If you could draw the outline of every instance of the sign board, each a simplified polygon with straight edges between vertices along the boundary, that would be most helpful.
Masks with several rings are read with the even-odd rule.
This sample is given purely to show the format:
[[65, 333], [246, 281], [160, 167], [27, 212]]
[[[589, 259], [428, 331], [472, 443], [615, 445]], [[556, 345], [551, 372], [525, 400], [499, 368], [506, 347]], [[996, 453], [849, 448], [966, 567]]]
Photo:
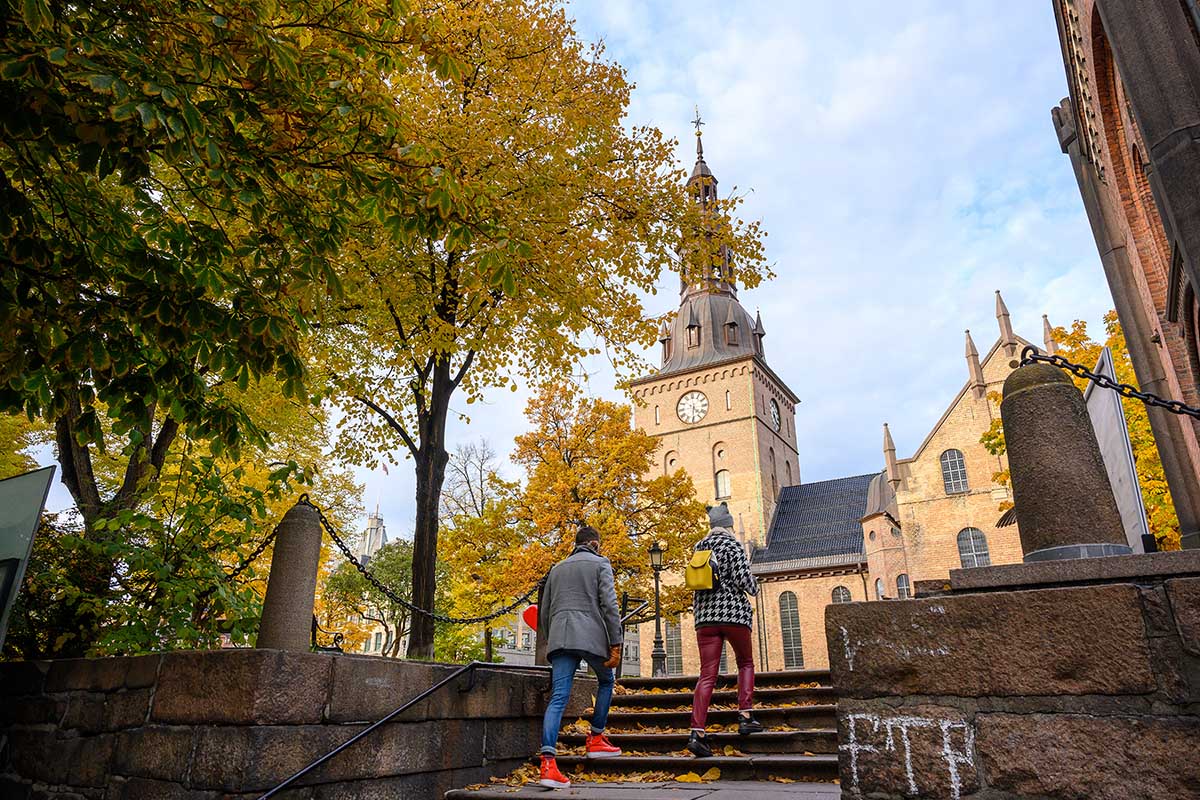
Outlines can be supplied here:
[[[1134, 553], [1145, 553], [1141, 537], [1149, 531], [1129, 435], [1120, 396], [1112, 390], [1100, 388], [1090, 382], [1084, 393], [1085, 402], [1097, 437], [1103, 459], [1123, 523], [1127, 540]], [[1102, 351], [1094, 372], [1116, 380], [1111, 351], [1106, 346]]]
[[0, 649], [2, 649], [11, 613], [31, 554], [33, 541], [56, 468], [51, 466], [0, 481]]

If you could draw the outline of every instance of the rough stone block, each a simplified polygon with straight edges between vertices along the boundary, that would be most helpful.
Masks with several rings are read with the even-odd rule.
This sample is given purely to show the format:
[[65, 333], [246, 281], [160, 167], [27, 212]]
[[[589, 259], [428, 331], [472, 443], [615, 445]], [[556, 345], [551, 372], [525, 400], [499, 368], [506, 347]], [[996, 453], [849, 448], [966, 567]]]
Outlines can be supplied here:
[[116, 737], [110, 733], [71, 740], [72, 751], [67, 770], [67, 783], [73, 787], [102, 787], [106, 784], [112, 763], [116, 741]]
[[124, 687], [131, 659], [122, 657], [78, 659], [65, 659], [52, 661], [47, 679], [46, 691], [50, 693], [81, 690], [97, 692], [110, 691]]
[[[453, 668], [440, 665], [395, 661], [373, 657], [338, 656], [333, 658], [332, 679], [328, 718], [332, 722], [372, 722], [376, 721], [453, 672]], [[405, 715], [405, 719], [423, 718], [426, 710], [422, 708]]]
[[128, 658], [128, 667], [125, 679], [125, 688], [129, 689], [148, 688], [155, 684], [159, 668], [163, 657], [157, 654]]
[[[190, 784], [203, 789], [246, 790], [266, 790], [278, 784], [364, 729], [364, 725], [319, 726], [215, 727], [203, 729], [198, 740]], [[456, 720], [390, 724], [378, 729], [300, 781], [299, 785], [394, 776], [482, 763], [484, 747], [484, 724]]]
[[0, 696], [6, 697], [39, 694], [43, 689], [50, 663], [42, 661], [20, 661], [14, 662], [0, 663]]
[[1200, 721], [1194, 718], [1110, 717], [1075, 715], [1024, 715], [990, 714], [977, 717], [976, 747], [990, 787], [1020, 796], [1087, 798], [1091, 800], [1128, 800], [1132, 798], [1178, 798], [1195, 796], [1200, 783], [1200, 759], [1190, 757], [1200, 736]]
[[69, 730], [76, 730], [86, 733], [96, 732], [104, 729], [104, 708], [106, 695], [102, 693], [82, 691], [75, 691], [67, 694], [66, 711], [62, 721], [62, 728]]
[[57, 724], [63, 719], [67, 705], [65, 701], [57, 697], [42, 695], [7, 697], [0, 705], [0, 726], [21, 725]]
[[889, 603], [830, 604], [825, 611], [833, 683], [845, 697], [866, 697], [889, 695], [1029, 696], [1067, 694], [1147, 694], [1157, 689], [1137, 587], [1116, 585], [951, 596]]
[[854, 796], [869, 795], [874, 792], [925, 798], [957, 798], [978, 788], [979, 780], [974, 747], [975, 731], [971, 720], [958, 708], [933, 705], [893, 707], [882, 703], [850, 701], [839, 705], [839, 764], [842, 786]]
[[54, 731], [17, 728], [10, 731], [8, 735], [9, 760], [13, 771], [23, 779], [46, 784], [56, 785], [65, 784], [70, 760], [75, 754], [75, 740], [59, 740]]
[[114, 778], [108, 785], [104, 800], [214, 800], [225, 797], [222, 793], [216, 792], [190, 789], [178, 783], [136, 777], [128, 779]]
[[538, 717], [528, 717], [523, 719], [491, 720], [486, 722], [483, 753], [487, 760], [516, 759], [527, 758], [538, 751], [540, 746], [542, 719]]
[[190, 728], [150, 726], [118, 733], [112, 772], [124, 776], [149, 778], [166, 781], [181, 782], [186, 779], [195, 741], [195, 730]]
[[333, 658], [327, 655], [258, 650], [223, 650], [217, 651], [166, 654], [163, 659], [150, 718], [155, 722], [212, 724], [217, 723], [296, 724], [321, 722], [327, 698]]
[[1200, 578], [1173, 579], [1166, 583], [1167, 593], [1169, 597], [1174, 618], [1184, 649], [1194, 655], [1200, 655]]
[[83, 733], [91, 733], [137, 727], [145, 723], [151, 697], [151, 690], [146, 689], [109, 693], [73, 692], [68, 695], [65, 714], [62, 720], [62, 728], [70, 730], [77, 730]]

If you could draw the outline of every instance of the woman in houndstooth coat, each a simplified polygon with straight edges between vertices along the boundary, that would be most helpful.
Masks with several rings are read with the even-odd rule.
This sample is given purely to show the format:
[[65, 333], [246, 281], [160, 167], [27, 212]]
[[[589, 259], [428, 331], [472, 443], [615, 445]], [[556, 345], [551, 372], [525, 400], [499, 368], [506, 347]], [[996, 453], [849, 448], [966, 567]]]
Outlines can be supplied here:
[[716, 681], [721, 653], [727, 640], [733, 648], [738, 668], [739, 732], [744, 736], [764, 729], [751, 715], [754, 678], [754, 667], [751, 640], [752, 610], [747, 595], [756, 596], [759, 587], [751, 574], [745, 550], [732, 533], [733, 520], [726, 503], [709, 509], [710, 532], [696, 544], [695, 550], [712, 550], [714, 588], [695, 592], [693, 603], [694, 618], [701, 665], [700, 676], [696, 687], [687, 749], [699, 758], [713, 755], [704, 733], [708, 709]]

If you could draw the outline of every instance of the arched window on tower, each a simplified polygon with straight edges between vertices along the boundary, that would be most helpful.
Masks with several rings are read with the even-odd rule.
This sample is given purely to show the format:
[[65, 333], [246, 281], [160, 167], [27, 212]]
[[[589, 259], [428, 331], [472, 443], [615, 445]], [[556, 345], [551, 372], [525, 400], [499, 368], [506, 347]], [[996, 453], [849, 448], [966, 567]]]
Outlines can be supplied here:
[[688, 347], [698, 347], [700, 344], [700, 327], [697, 323], [696, 325], [689, 325], [687, 328]]
[[837, 604], [851, 602], [851, 593], [847, 587], [839, 585], [832, 590], [832, 603]]
[[737, 322], [732, 322], [725, 325], [725, 340], [727, 345], [736, 346], [739, 344], [739, 334]]
[[675, 451], [669, 451], [664, 458], [664, 475], [671, 475], [679, 468], [678, 459], [678, 453]]
[[963, 455], [961, 451], [956, 449], [948, 449], [941, 454], [940, 460], [945, 490], [946, 494], [955, 494], [964, 493], [969, 490]]
[[731, 498], [731, 489], [730, 474], [728, 470], [721, 469], [715, 472], [715, 483], [716, 499], [720, 500]]
[[963, 568], [970, 568], [990, 565], [990, 556], [986, 538], [983, 532], [973, 527], [968, 527], [961, 530], [957, 536], [957, 543], [960, 556], [960, 561]]
[[875, 589], [876, 599], [880, 600], [884, 599], [883, 587], [883, 583], [882, 578], [877, 578], [875, 582]]
[[898, 575], [896, 580], [897, 590], [897, 599], [911, 599], [911, 588], [909, 578], [907, 574], [903, 574]]
[[731, 394], [730, 390], [726, 390], [725, 395], [725, 404], [726, 410], [731, 410]]
[[779, 604], [781, 635], [784, 655], [785, 669], [802, 669], [804, 665], [800, 625], [796, 595], [790, 591], [785, 591], [780, 595]]
[[661, 419], [660, 408], [657, 404], [654, 408], [654, 414], [655, 424], [657, 425], [661, 424]]
[[785, 461], [785, 486], [789, 486], [793, 485], [792, 470], [790, 465], [790, 461]]

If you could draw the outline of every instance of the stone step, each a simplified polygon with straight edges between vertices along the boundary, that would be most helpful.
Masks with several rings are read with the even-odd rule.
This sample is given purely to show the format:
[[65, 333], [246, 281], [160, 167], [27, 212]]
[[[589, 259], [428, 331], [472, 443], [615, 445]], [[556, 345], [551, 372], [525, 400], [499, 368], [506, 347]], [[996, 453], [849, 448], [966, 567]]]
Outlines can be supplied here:
[[[755, 707], [753, 716], [768, 727], [785, 726], [798, 729], [831, 728], [836, 727], [836, 704], [822, 704], [776, 707]], [[691, 710], [686, 708], [672, 711], [650, 711], [614, 710], [610, 712], [607, 725], [610, 733], [637, 732], [638, 726], [674, 729], [686, 729], [690, 724]], [[738, 713], [735, 709], [710, 709], [707, 718], [708, 725], [736, 725]]]
[[701, 774], [714, 767], [719, 768], [721, 780], [766, 780], [772, 777], [782, 778], [834, 780], [838, 773], [838, 758], [836, 754], [803, 755], [797, 754], [761, 754], [746, 756], [717, 756], [701, 759], [688, 755], [666, 754], [654, 754], [641, 756], [622, 756], [613, 758], [591, 759], [581, 756], [560, 755], [557, 760], [560, 768], [569, 778], [579, 766], [586, 773], [614, 775], [648, 772], [666, 772], [677, 777], [690, 772]]
[[[816, 682], [823, 686], [831, 685], [830, 672], [825, 670], [795, 670], [755, 672], [755, 687], [782, 686], [796, 685]], [[695, 674], [658, 677], [623, 677], [618, 680], [620, 685], [633, 690], [641, 690], [657, 688], [682, 690], [694, 688], [699, 676]], [[736, 687], [737, 678], [736, 673], [726, 673], [718, 676], [717, 688]]]
[[[714, 732], [707, 735], [710, 746], [716, 752], [722, 751], [725, 746], [731, 746], [744, 753], [837, 754], [837, 729], [821, 729], [778, 731], [766, 731], [743, 737], [734, 732]], [[667, 733], [609, 733], [609, 740], [626, 752], [680, 753], [684, 750], [689, 734], [684, 730]], [[584, 748], [586, 735], [575, 732], [563, 732], [558, 739], [562, 748]]]
[[[612, 700], [612, 707], [624, 710], [633, 710], [637, 707], [655, 707], [672, 708], [682, 706], [690, 707], [693, 702], [693, 691], [689, 690], [665, 691], [660, 693], [640, 692], [630, 692], [614, 694]], [[811, 701], [828, 703], [836, 699], [835, 689], [828, 686], [808, 688], [774, 687], [760, 687], [756, 685], [754, 693], [754, 702], [766, 705], [773, 705], [785, 702], [796, 702]], [[737, 688], [726, 688], [715, 691], [712, 696], [712, 704], [737, 703]]]
[[535, 784], [517, 788], [501, 785], [452, 790], [445, 795], [446, 800], [520, 800], [527, 798], [586, 800], [658, 800], [665, 797], [671, 800], [780, 800], [841, 800], [841, 786], [832, 782], [812, 782], [782, 783], [771, 781], [743, 781], [737, 782], [721, 780], [699, 784], [669, 781], [655, 782], [618, 782], [598, 783], [576, 782], [569, 788], [551, 791]]

